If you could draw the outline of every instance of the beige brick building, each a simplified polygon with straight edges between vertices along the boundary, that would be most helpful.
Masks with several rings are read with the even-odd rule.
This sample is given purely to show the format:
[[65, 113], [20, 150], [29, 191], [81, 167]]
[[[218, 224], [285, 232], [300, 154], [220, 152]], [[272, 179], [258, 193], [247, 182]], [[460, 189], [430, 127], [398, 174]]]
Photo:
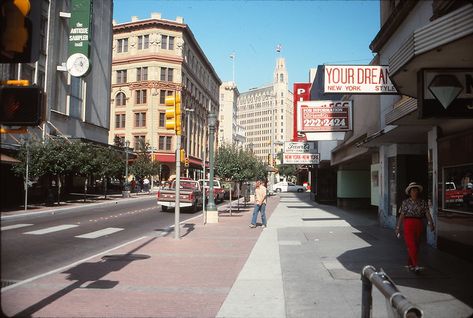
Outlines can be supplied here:
[[160, 180], [166, 180], [175, 174], [175, 149], [176, 137], [174, 132], [165, 129], [165, 97], [176, 92], [182, 92], [182, 145], [189, 157], [190, 165], [188, 171], [183, 170], [183, 173], [196, 178], [201, 177], [202, 157], [203, 151], [207, 151], [208, 137], [207, 123], [209, 111], [218, 113], [220, 79], [199, 45], [188, 25], [184, 24], [183, 18], [179, 17], [174, 21], [162, 19], [160, 13], [152, 13], [151, 18], [142, 20], [133, 16], [131, 22], [118, 24], [114, 21], [111, 103], [111, 122], [109, 142], [113, 143], [116, 138], [130, 142], [130, 147], [137, 148], [140, 140], [149, 143], [152, 157], [161, 163]]
[[[256, 156], [263, 161], [267, 163], [268, 157], [273, 150], [274, 156], [283, 149], [283, 142], [291, 140], [293, 132], [293, 94], [288, 87], [288, 75], [284, 58], [278, 58], [274, 72], [273, 83], [255, 88], [249, 90], [249, 91], [241, 93], [238, 99], [238, 123], [244, 128], [246, 135], [246, 139], [245, 146], [251, 149]], [[271, 149], [272, 142], [274, 148]]]

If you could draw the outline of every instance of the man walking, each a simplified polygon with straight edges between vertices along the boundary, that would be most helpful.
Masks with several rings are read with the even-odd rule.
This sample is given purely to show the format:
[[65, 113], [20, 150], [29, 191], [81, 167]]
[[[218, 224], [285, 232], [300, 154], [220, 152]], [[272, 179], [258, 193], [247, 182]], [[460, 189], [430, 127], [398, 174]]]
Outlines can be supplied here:
[[250, 223], [249, 227], [251, 228], [255, 228], [256, 226], [256, 219], [257, 221], [258, 212], [261, 212], [262, 227], [266, 229], [267, 223], [266, 217], [265, 213], [266, 203], [267, 190], [262, 181], [261, 180], [257, 180], [256, 184], [255, 197], [255, 205], [253, 213], [251, 225]]

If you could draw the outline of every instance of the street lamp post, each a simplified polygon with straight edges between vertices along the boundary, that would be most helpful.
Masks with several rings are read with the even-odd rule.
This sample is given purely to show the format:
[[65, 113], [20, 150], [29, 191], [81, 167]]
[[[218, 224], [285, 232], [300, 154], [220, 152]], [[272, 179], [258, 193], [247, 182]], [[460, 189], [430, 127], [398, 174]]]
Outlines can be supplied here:
[[214, 190], [214, 140], [217, 117], [215, 113], [209, 113], [208, 117], [209, 133], [209, 159], [210, 163], [209, 172], [209, 201], [207, 207], [207, 219], [206, 217], [208, 223], [218, 223], [218, 212], [214, 200], [213, 192]]
[[[188, 160], [190, 157], [190, 115], [193, 111], [194, 113], [194, 109], [189, 108], [185, 108], [187, 124], [186, 141], [186, 155]], [[189, 167], [188, 165], [186, 172], [186, 176], [189, 177]]]
[[[275, 135], [274, 130], [275, 126], [274, 109], [275, 105], [273, 105], [271, 100], [270, 99], [269, 103], [271, 110], [271, 124], [270, 145], [270, 149], [271, 163], [274, 162], [274, 156], [275, 148], [274, 150], [275, 139]], [[269, 184], [268, 189], [271, 194], [273, 192], [274, 178], [274, 174], [271, 170], [269, 173]], [[268, 98], [268, 99], [272, 97], [273, 97], [276, 103], [277, 94], [265, 94], [264, 96]]]
[[125, 189], [128, 189], [128, 148], [130, 144], [130, 143], [127, 139], [125, 142], [125, 148], [126, 160], [125, 175], [126, 179], [125, 180]]

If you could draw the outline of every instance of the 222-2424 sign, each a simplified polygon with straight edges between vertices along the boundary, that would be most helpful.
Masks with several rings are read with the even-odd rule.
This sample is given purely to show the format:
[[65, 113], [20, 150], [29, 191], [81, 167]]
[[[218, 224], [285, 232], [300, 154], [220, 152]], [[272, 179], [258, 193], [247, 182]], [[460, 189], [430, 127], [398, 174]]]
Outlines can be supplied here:
[[298, 119], [298, 131], [303, 132], [324, 132], [347, 131], [352, 130], [352, 101], [326, 101], [314, 101], [298, 102], [298, 106], [300, 109]]

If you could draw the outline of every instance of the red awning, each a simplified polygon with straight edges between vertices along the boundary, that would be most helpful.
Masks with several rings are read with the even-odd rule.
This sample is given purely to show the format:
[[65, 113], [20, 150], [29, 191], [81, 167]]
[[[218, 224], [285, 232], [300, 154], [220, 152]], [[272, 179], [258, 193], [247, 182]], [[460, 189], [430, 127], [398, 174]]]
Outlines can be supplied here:
[[175, 163], [175, 154], [173, 153], [154, 153], [154, 160], [165, 163]]

